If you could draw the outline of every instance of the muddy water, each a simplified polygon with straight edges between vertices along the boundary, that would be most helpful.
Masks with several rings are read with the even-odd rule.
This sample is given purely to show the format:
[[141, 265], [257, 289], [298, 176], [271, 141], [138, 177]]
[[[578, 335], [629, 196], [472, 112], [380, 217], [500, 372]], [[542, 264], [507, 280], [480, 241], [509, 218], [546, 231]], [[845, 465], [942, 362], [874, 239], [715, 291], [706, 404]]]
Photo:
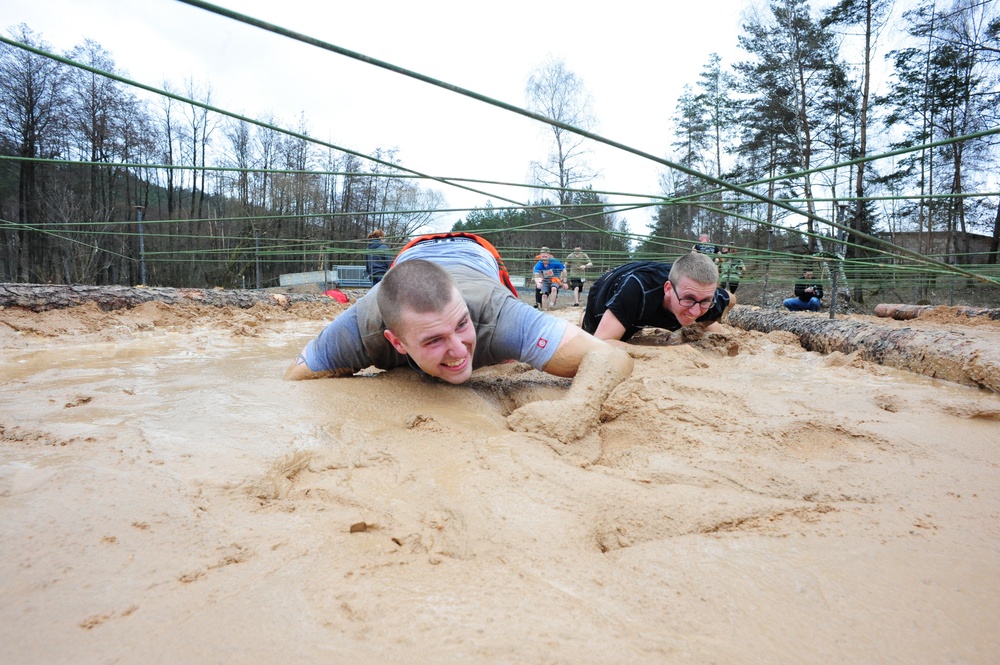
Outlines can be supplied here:
[[505, 428], [504, 405], [529, 395], [558, 394], [564, 383], [506, 366], [459, 387], [424, 382], [405, 371], [352, 379], [289, 383], [279, 380], [286, 366], [321, 323], [285, 323], [248, 338], [211, 329], [142, 333], [115, 343], [78, 344], [66, 337], [1, 351], [0, 370], [0, 662], [71, 662], [594, 662], [996, 662], [1000, 656], [995, 620], [1000, 611], [1000, 397], [847, 358], [812, 354], [776, 336], [742, 335], [737, 356], [691, 347], [641, 349], [635, 372], [607, 401], [599, 434], [604, 457], [589, 466], [560, 444]]
[[278, 432], [287, 425], [282, 418], [280, 375], [305, 339], [292, 337], [267, 341], [241, 338], [211, 339], [176, 333], [135, 339], [127, 344], [61, 345], [34, 351], [6, 351], [0, 366], [0, 376], [4, 377], [4, 411], [22, 423], [33, 423], [64, 439], [94, 437], [140, 437], [165, 463], [194, 455], [222, 459], [245, 454], [255, 457], [273, 454]]

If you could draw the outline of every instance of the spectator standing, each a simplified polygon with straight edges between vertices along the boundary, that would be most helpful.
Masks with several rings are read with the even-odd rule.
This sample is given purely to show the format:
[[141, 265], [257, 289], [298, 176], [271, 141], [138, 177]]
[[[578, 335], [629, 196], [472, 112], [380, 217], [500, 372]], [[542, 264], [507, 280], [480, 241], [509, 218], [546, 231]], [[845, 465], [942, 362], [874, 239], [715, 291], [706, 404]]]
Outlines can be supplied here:
[[535, 266], [534, 271], [534, 277], [536, 284], [541, 291], [542, 309], [547, 310], [555, 308], [558, 291], [561, 284], [564, 267], [562, 263], [545, 253]]
[[699, 242], [693, 245], [692, 252], [704, 254], [717, 254], [719, 250], [718, 246], [712, 244], [710, 236], [706, 233], [701, 233], [699, 237]]
[[583, 285], [586, 279], [585, 272], [594, 266], [588, 255], [584, 253], [581, 245], [576, 245], [572, 254], [568, 255], [565, 263], [566, 271], [565, 275], [568, 279], [569, 288], [572, 289], [574, 301], [574, 307], [580, 307], [580, 296], [582, 292]]
[[374, 285], [379, 283], [391, 265], [393, 255], [384, 241], [384, 233], [381, 229], [377, 229], [368, 234], [368, 244], [366, 248], [366, 270]]
[[731, 293], [735, 293], [746, 270], [745, 264], [742, 259], [736, 256], [737, 248], [722, 247], [716, 262], [718, 266], [720, 277], [720, 286]]
[[[541, 309], [542, 303], [542, 294], [541, 285], [536, 279], [535, 298], [535, 308]], [[549, 247], [545, 246], [542, 246], [539, 253], [535, 256], [536, 264], [545, 256], [552, 257]]]

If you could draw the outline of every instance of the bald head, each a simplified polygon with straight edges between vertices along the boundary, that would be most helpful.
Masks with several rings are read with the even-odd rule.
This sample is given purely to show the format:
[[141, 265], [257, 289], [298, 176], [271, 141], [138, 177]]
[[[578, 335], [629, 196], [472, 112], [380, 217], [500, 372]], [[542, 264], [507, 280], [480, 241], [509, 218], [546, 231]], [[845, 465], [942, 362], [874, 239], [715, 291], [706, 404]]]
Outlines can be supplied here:
[[413, 259], [398, 263], [390, 269], [380, 283], [377, 298], [378, 307], [387, 328], [398, 331], [402, 330], [401, 317], [405, 310], [421, 313], [437, 312], [451, 301], [458, 288], [452, 276], [442, 267], [432, 262], [421, 259]]

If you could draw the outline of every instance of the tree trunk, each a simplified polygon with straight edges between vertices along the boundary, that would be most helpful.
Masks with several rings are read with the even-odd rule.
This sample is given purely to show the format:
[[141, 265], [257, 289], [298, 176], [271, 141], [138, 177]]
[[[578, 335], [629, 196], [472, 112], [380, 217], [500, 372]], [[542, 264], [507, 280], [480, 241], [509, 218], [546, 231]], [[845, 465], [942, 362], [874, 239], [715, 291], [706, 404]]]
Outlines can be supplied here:
[[729, 313], [725, 323], [744, 329], [764, 332], [787, 331], [797, 335], [802, 346], [807, 350], [822, 353], [837, 351], [848, 354], [856, 352], [864, 360], [962, 384], [984, 388], [1000, 394], [1000, 351], [995, 344], [986, 344], [958, 332], [893, 327], [846, 320], [832, 320], [815, 316], [786, 313], [746, 306], [736, 306]]
[[[275, 293], [251, 290], [181, 289], [173, 288], [136, 288], [120, 286], [100, 286], [47, 285], [6, 283], [0, 285], [0, 307], [21, 307], [36, 312], [77, 306], [92, 302], [105, 311], [135, 307], [148, 302], [159, 302], [172, 305], [196, 304], [210, 306], [248, 308], [257, 305], [268, 305], [285, 307], [299, 302], [330, 302], [326, 295], [311, 294]], [[364, 293], [347, 292], [353, 299]]]
[[943, 312], [960, 316], [973, 317], [983, 316], [992, 320], [1000, 320], [1000, 309], [977, 308], [961, 306], [952, 307], [934, 306], [920, 306], [904, 304], [893, 304], [883, 303], [876, 306], [874, 310], [875, 316], [892, 318], [898, 320], [911, 320], [932, 312]]

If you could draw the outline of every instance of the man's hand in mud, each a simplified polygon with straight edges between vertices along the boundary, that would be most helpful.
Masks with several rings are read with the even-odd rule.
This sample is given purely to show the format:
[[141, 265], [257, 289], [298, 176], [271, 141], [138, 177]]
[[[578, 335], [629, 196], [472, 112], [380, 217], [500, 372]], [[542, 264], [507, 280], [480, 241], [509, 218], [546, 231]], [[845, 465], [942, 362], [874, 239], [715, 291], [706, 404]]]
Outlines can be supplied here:
[[565, 400], [542, 400], [527, 404], [513, 411], [506, 419], [512, 430], [539, 434], [564, 443], [571, 443], [584, 437], [597, 428], [599, 413], [599, 405], [592, 405], [569, 402]]

